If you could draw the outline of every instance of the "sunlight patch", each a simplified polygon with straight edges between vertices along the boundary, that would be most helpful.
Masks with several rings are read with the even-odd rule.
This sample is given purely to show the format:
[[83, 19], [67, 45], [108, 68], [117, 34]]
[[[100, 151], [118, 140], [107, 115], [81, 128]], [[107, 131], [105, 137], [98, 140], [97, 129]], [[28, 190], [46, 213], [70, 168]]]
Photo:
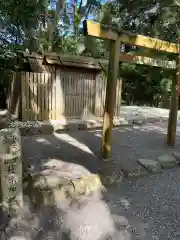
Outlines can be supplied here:
[[46, 139], [41, 137], [41, 138], [36, 139], [36, 142], [41, 143], [48, 145], [50, 145], [50, 142]]
[[54, 133], [54, 136], [62, 141], [66, 142], [78, 148], [87, 153], [93, 154], [91, 150], [84, 144], [80, 142], [76, 139], [65, 133], [64, 134], [60, 134]]

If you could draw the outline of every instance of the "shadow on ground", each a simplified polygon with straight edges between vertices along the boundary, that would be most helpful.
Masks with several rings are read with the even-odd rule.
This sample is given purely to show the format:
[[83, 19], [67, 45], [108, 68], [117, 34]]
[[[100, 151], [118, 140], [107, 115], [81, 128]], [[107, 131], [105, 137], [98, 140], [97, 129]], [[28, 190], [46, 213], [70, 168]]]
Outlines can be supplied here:
[[[55, 133], [52, 135], [44, 135], [23, 137], [23, 152], [25, 161], [28, 160], [31, 165], [37, 166], [47, 162], [48, 160], [53, 158], [67, 162], [80, 164], [93, 173], [96, 173], [101, 164], [100, 150], [101, 142], [101, 130], [93, 130], [91, 131], [81, 131], [62, 133]], [[112, 159], [116, 162], [118, 166], [123, 162], [128, 162], [133, 164], [139, 158], [150, 158], [155, 160], [158, 156], [167, 153], [171, 153], [180, 148], [180, 141], [179, 137], [180, 133], [180, 125], [178, 122], [177, 131], [177, 140], [176, 149], [166, 147], [165, 141], [166, 141], [167, 122], [160, 122], [156, 123], [150, 123], [142, 126], [130, 127], [122, 127], [113, 129], [112, 142]]]
[[[83, 131], [63, 133], [56, 133], [53, 135], [44, 135], [23, 137], [23, 159], [28, 161], [33, 167], [37, 168], [42, 164], [46, 163], [53, 158], [70, 163], [76, 163], [82, 165], [93, 173], [96, 173], [100, 165], [100, 152], [101, 130], [95, 130], [91, 131]], [[116, 162], [118, 167], [121, 167], [122, 160], [135, 163], [138, 158], [143, 157], [155, 159], [160, 155], [166, 153], [170, 153], [174, 151], [174, 149], [165, 147], [167, 123], [159, 123], [147, 124], [143, 126], [129, 127], [122, 127], [113, 130], [112, 145], [112, 157]], [[141, 240], [146, 239], [147, 234], [150, 234], [148, 239], [152, 239], [152, 231], [148, 229], [147, 222], [141, 216], [142, 211], [146, 210], [145, 214], [151, 209], [152, 205], [151, 200], [152, 196], [149, 196], [149, 204], [143, 205], [145, 200], [140, 201], [142, 194], [145, 190], [136, 193], [135, 198], [133, 194], [135, 190], [133, 186], [137, 181], [132, 179], [131, 178], [132, 184], [127, 192], [128, 184], [127, 180], [122, 185], [114, 186], [107, 190], [107, 194], [105, 194], [105, 200], [110, 208], [111, 212], [120, 216], [124, 216], [131, 225], [124, 230], [127, 240]], [[147, 177], [139, 179], [142, 181], [135, 187], [140, 190], [145, 185], [147, 185], [146, 190], [151, 189], [150, 192], [153, 193], [154, 185], [153, 183], [148, 185]], [[177, 132], [177, 144], [176, 149], [178, 149], [180, 145], [179, 137], [180, 133], [180, 128], [178, 123]], [[148, 220], [149, 226], [157, 227]], [[157, 186], [159, 181], [157, 179], [156, 184]], [[142, 203], [139, 208], [138, 203]]]

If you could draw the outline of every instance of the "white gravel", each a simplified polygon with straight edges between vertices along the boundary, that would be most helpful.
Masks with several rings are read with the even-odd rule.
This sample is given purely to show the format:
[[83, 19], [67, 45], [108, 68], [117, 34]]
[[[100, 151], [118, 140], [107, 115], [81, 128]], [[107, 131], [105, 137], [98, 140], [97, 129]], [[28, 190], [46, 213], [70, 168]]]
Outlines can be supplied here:
[[180, 199], [180, 168], [174, 168], [176, 169], [167, 170], [160, 174], [153, 175], [142, 178], [127, 180], [127, 179], [120, 185], [107, 190], [106, 196], [109, 206], [112, 212], [122, 216], [126, 217], [130, 225], [128, 231], [130, 234], [129, 240], [180, 240], [180, 209], [179, 205]]
[[[122, 106], [121, 109], [121, 116], [128, 119], [131, 119], [138, 116], [146, 119], [150, 117], [155, 118], [164, 118], [168, 119], [169, 115], [169, 110], [167, 109], [151, 107], [141, 106]], [[178, 117], [180, 117], [180, 111], [178, 111]]]

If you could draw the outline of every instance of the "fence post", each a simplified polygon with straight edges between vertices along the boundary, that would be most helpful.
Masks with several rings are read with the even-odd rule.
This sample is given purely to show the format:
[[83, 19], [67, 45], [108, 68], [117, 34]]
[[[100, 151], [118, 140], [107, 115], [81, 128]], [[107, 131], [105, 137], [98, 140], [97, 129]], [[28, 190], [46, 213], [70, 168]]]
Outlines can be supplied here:
[[115, 115], [116, 117], [120, 117], [120, 113], [121, 101], [122, 85], [122, 79], [118, 79], [117, 83], [116, 94], [116, 109], [115, 107], [116, 111], [115, 109]]
[[23, 203], [23, 198], [22, 175], [22, 164], [21, 160], [22, 156], [21, 145], [21, 137], [19, 129], [15, 128], [6, 128], [1, 130], [0, 131], [0, 168], [1, 182], [0, 195], [2, 202], [2, 207], [4, 211], [10, 215], [11, 215], [15, 213], [18, 207], [22, 207]]
[[19, 108], [21, 108], [20, 104], [21, 88], [21, 74], [18, 72], [14, 72], [13, 77], [13, 78], [9, 92], [8, 102], [8, 106], [9, 110], [13, 113], [18, 117], [19, 117]]
[[101, 74], [99, 73], [97, 73], [95, 79], [95, 107], [94, 112], [95, 116], [100, 117], [101, 103], [100, 92], [101, 90], [100, 88], [101, 84], [100, 86], [100, 81], [102, 81], [101, 76]]
[[64, 111], [64, 100], [62, 82], [62, 77], [61, 70], [57, 69], [59, 70], [56, 70], [56, 76], [55, 80], [56, 92], [55, 98], [56, 106], [55, 114], [56, 116], [56, 120], [61, 119], [59, 118], [63, 115]]

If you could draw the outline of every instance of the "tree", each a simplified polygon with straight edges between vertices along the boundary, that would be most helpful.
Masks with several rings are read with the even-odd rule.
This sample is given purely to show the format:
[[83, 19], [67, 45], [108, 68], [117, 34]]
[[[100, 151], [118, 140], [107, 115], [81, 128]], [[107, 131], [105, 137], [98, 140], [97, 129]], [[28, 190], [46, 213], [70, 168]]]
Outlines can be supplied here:
[[[180, 30], [180, 8], [178, 1], [164, 0], [140, 0], [136, 1], [130, 0], [126, 0], [116, 1], [102, 5], [100, 10], [98, 0], [81, 1], [79, 9], [77, 5], [71, 6], [70, 12], [66, 11], [66, 5], [64, 0], [50, 0], [52, 5], [56, 5], [55, 9], [49, 9], [49, 0], [41, 0], [37, 1], [33, 0], [8, 0], [10, 1], [0, 0], [0, 69], [11, 68], [9, 58], [14, 56], [18, 49], [45, 53], [43, 52], [51, 51], [76, 54], [108, 59], [109, 45], [109, 41], [104, 41], [88, 37], [84, 37], [79, 27], [83, 19], [90, 14], [93, 19], [106, 25], [110, 25], [117, 28], [153, 37], [157, 37], [168, 41], [175, 42]], [[165, 93], [170, 80], [170, 76], [175, 76], [171, 73], [157, 68], [152, 69], [148, 67], [122, 63], [120, 71], [121, 77], [125, 77], [124, 86], [125, 92], [130, 93], [132, 101], [139, 103], [143, 101], [147, 102], [153, 99], [158, 99], [158, 96]], [[128, 52], [135, 52], [139, 55], [146, 55], [163, 58], [174, 59], [174, 55], [159, 52], [149, 49], [140, 48], [123, 44], [121, 51]], [[74, 18], [71, 36], [69, 36], [69, 27], [72, 23], [69, 19], [70, 14]], [[140, 91], [144, 93], [141, 100], [137, 92]], [[63, 24], [60, 20], [63, 19]], [[124, 98], [127, 96], [124, 93]]]
[[[176, 39], [179, 33], [180, 25], [179, 18], [180, 8], [177, 2], [172, 4], [172, 1], [167, 0], [159, 1], [147, 0], [139, 1], [123, 1], [116, 1], [112, 3], [108, 3], [103, 6], [101, 10], [102, 10], [96, 18], [96, 20], [101, 22], [102, 24], [109, 25], [116, 28], [144, 35], [158, 38], [172, 42], [176, 42]], [[175, 71], [168, 71], [163, 69], [146, 67], [147, 66], [138, 66], [134, 64], [121, 63], [120, 76], [125, 78], [123, 85], [124, 85], [123, 98], [127, 100], [128, 104], [133, 103], [138, 104], [147, 103], [158, 106], [161, 100], [160, 95], [167, 95], [170, 89], [170, 84], [173, 78], [175, 78]], [[123, 44], [121, 51], [128, 52], [136, 52], [136, 54], [144, 56], [150, 56], [158, 58], [160, 57], [166, 59], [174, 59], [175, 55], [156, 51]], [[103, 54], [107, 57], [109, 49], [109, 41], [103, 41], [101, 45]], [[93, 48], [96, 52], [99, 46], [98, 41], [94, 39]], [[138, 95], [140, 91], [142, 94]]]

